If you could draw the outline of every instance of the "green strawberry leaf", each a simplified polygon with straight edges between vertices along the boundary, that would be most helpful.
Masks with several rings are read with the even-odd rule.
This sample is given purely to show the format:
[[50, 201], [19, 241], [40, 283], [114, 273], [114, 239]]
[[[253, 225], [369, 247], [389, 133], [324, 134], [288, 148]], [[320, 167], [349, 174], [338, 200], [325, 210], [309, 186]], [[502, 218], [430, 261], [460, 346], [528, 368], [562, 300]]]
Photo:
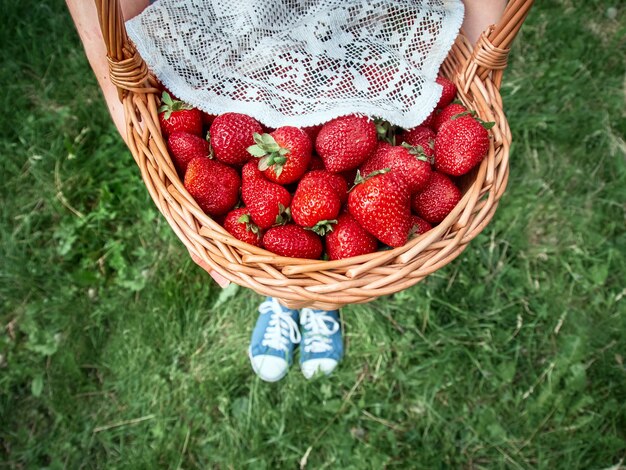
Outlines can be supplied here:
[[454, 115], [450, 117], [450, 121], [452, 121], [465, 116], [470, 116], [474, 117], [476, 113], [475, 111], [464, 111], [466, 112], [459, 113]]
[[275, 224], [273, 225], [284, 225], [291, 220], [291, 212], [289, 207], [285, 208], [286, 207], [279, 203], [279, 213], [276, 218], [275, 220]]
[[249, 147], [248, 146], [247, 150], [249, 153], [255, 157], [262, 157], [266, 155], [267, 153], [261, 146], [257, 145], [253, 145]]
[[382, 168], [384, 169], [377, 170], [370, 173], [364, 177], [364, 181], [372, 178], [378, 175], [384, 174], [390, 172], [391, 170], [391, 168]]
[[413, 146], [405, 142], [401, 145], [408, 150], [410, 154], [416, 156], [418, 160], [428, 162], [429, 160], [422, 146], [419, 145]]
[[250, 218], [249, 214], [242, 214], [237, 220], [238, 223], [248, 223], [250, 222]]
[[258, 166], [259, 170], [264, 171], [268, 169], [271, 165], [271, 155], [264, 155], [259, 161]]
[[320, 221], [314, 226], [307, 229], [312, 231], [321, 236], [325, 236], [328, 233], [332, 232], [337, 221], [336, 218], [332, 220], [324, 220]]
[[387, 142], [392, 145], [396, 145], [396, 134], [397, 126], [393, 125], [387, 121], [380, 118], [375, 118], [374, 122], [376, 126], [378, 136], [378, 140]]
[[162, 102], [171, 107], [174, 104], [172, 99], [168, 92], [164, 91], [163, 90], [162, 97]]
[[361, 176], [360, 170], [357, 170], [352, 188], [350, 188], [350, 191], [359, 184], [360, 184], [365, 181], [365, 180], [362, 175]]
[[253, 133], [253, 137], [254, 141], [257, 145], [261, 147], [263, 146], [263, 142], [262, 135], [258, 133], [254, 132], [256, 133]]

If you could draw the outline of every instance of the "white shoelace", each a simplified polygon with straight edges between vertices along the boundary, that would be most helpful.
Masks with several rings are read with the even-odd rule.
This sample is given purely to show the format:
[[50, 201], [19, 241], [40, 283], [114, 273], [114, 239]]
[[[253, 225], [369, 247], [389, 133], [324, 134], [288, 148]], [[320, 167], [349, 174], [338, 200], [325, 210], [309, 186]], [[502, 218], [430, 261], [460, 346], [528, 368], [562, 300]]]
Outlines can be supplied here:
[[301, 336], [297, 324], [289, 313], [283, 311], [283, 309], [276, 299], [272, 299], [261, 304], [259, 311], [262, 314], [270, 314], [271, 316], [261, 344], [277, 350], [287, 351], [289, 343], [298, 344], [301, 340]]
[[332, 350], [332, 340], [330, 336], [337, 332], [340, 326], [338, 322], [331, 316], [305, 308], [301, 310], [300, 321], [302, 326], [307, 333], [304, 342], [304, 352], [318, 353], [325, 352]]

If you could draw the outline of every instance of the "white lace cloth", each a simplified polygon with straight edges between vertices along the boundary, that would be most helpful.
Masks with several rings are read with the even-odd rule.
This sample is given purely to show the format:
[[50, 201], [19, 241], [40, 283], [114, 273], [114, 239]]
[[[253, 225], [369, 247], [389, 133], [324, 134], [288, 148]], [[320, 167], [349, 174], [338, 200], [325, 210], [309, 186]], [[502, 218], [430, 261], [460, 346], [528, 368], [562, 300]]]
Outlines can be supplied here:
[[463, 3], [458, 0], [159, 0], [126, 24], [129, 36], [152, 71], [179, 98], [211, 114], [219, 114], [231, 111], [249, 114], [271, 127], [286, 125], [305, 126], [319, 124], [339, 116], [353, 113], [383, 118], [399, 126], [410, 128], [422, 122], [434, 108], [441, 94], [441, 87], [433, 81], [460, 28], [463, 17]]

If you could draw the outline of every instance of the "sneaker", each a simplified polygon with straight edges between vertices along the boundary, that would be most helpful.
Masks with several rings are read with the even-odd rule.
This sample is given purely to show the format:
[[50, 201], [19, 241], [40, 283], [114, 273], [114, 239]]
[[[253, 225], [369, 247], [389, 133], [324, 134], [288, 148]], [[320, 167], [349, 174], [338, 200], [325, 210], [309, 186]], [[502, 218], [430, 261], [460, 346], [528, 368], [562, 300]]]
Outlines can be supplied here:
[[249, 350], [249, 355], [253, 370], [263, 381], [274, 382], [284, 377], [293, 360], [294, 347], [301, 340], [298, 324], [299, 312], [282, 306], [277, 299], [269, 297], [259, 307], [259, 316], [252, 334]]
[[300, 320], [302, 340], [300, 347], [300, 366], [304, 376], [308, 379], [312, 378], [318, 371], [328, 375], [336, 368], [343, 355], [343, 347], [341, 331], [339, 321], [339, 310], [328, 311], [303, 308], [300, 314]]

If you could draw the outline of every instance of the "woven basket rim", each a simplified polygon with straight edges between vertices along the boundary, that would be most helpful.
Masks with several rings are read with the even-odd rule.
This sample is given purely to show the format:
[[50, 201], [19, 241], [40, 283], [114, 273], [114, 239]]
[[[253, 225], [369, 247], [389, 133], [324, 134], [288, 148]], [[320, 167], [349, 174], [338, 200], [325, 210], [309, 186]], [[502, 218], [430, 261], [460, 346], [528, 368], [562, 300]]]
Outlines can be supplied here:
[[[119, 52], [124, 59], [110, 60], [112, 78], [120, 90], [127, 120], [128, 144], [151, 197], [176, 234], [195, 258], [230, 281], [252, 289], [260, 294], [276, 297], [292, 308], [312, 307], [324, 309], [334, 309], [350, 303], [363, 303], [410, 287], [455, 259], [492, 219], [508, 180], [508, 164], [511, 136], [499, 91], [509, 46], [533, 1], [526, 0], [513, 0], [505, 12], [501, 29], [493, 27], [484, 33], [473, 48], [461, 33], [442, 67], [442, 73], [457, 84], [459, 99], [470, 109], [474, 109], [482, 120], [496, 122], [490, 133], [492, 137], [488, 155], [476, 169], [465, 178], [462, 199], [444, 221], [401, 247], [337, 261], [307, 260], [280, 257], [266, 250], [249, 245], [235, 238], [202, 211], [185, 189], [175, 170], [158, 123], [159, 88], [123, 31], [123, 21], [117, 40], [122, 42], [122, 47], [109, 45], [109, 51]], [[97, 0], [101, 20], [110, 21], [121, 14], [116, 0]], [[492, 38], [501, 35], [495, 46]]]

